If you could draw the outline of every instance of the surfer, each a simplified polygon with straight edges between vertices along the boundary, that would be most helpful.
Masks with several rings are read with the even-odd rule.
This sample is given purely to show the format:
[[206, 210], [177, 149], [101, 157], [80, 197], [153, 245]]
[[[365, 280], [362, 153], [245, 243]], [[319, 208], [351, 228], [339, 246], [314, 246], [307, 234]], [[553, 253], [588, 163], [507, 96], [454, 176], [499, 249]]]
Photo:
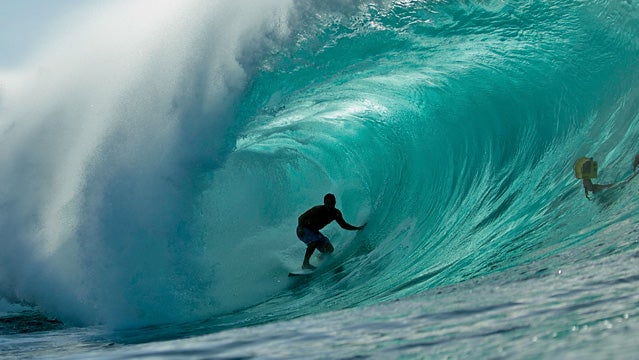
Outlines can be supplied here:
[[315, 206], [303, 213], [298, 219], [298, 226], [296, 232], [299, 239], [307, 245], [302, 267], [304, 269], [315, 269], [315, 267], [309, 263], [310, 258], [316, 249], [323, 253], [331, 253], [335, 250], [328, 238], [319, 231], [334, 220], [344, 229], [349, 230], [362, 230], [367, 225], [358, 226], [354, 226], [346, 222], [343, 218], [341, 211], [335, 207], [336, 203], [335, 195], [329, 193], [324, 196], [324, 204]]
[[[575, 164], [574, 168], [576, 177], [582, 180], [586, 198], [590, 200], [589, 192], [595, 193], [615, 185], [615, 183], [609, 184], [594, 184], [591, 179], [597, 177], [598, 164], [593, 158], [581, 157]], [[630, 177], [622, 182], [623, 183], [628, 181], [637, 175], [636, 170], [639, 165], [639, 154], [637, 154], [633, 161], [633, 172]]]

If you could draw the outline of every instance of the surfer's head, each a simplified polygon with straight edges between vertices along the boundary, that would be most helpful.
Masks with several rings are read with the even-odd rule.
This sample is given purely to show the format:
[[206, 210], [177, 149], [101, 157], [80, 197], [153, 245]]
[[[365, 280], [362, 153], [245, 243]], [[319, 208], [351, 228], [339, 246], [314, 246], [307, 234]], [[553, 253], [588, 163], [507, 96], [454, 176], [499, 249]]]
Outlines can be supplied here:
[[336, 199], [334, 194], [328, 193], [324, 196], [324, 205], [331, 208], [334, 208], [336, 204]]

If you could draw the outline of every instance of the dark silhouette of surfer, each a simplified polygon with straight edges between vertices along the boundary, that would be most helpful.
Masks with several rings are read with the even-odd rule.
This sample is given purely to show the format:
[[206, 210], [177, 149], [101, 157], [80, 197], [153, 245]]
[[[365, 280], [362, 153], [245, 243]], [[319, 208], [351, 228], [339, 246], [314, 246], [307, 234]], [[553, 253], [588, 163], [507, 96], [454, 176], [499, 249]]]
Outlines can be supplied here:
[[331, 253], [335, 250], [328, 238], [319, 231], [334, 220], [344, 229], [349, 230], [362, 230], [367, 225], [358, 226], [354, 226], [346, 222], [343, 218], [341, 211], [336, 208], [336, 199], [334, 195], [329, 193], [324, 196], [324, 204], [315, 206], [303, 213], [298, 219], [297, 235], [299, 239], [307, 245], [307, 247], [302, 266], [303, 269], [316, 269], [309, 261], [316, 248], [323, 253]]
[[[592, 158], [582, 157], [574, 164], [575, 175], [577, 178], [582, 179], [582, 183], [584, 188], [586, 198], [590, 200], [589, 194], [590, 192], [595, 193], [615, 185], [615, 183], [607, 184], [594, 184], [591, 179], [597, 177], [598, 163]], [[624, 183], [634, 178], [637, 174], [636, 170], [639, 165], [639, 153], [634, 157], [633, 164], [633, 173], [628, 178], [620, 183]]]

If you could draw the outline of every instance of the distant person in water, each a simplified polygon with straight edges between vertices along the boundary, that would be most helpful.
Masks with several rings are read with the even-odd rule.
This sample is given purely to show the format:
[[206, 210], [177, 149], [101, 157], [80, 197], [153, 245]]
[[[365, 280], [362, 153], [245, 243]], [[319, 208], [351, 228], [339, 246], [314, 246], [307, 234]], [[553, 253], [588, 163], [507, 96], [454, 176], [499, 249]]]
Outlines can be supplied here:
[[299, 239], [305, 243], [307, 247], [302, 266], [303, 269], [315, 269], [315, 267], [308, 262], [316, 248], [323, 253], [331, 253], [335, 250], [328, 238], [319, 231], [334, 220], [344, 229], [349, 230], [360, 230], [364, 228], [366, 224], [359, 226], [354, 226], [346, 222], [343, 218], [341, 211], [336, 208], [336, 199], [334, 195], [329, 193], [324, 196], [324, 204], [313, 207], [302, 214], [298, 219], [297, 235]]
[[[597, 177], [598, 164], [593, 158], [581, 157], [575, 164], [574, 168], [576, 177], [582, 180], [586, 198], [590, 199], [589, 192], [595, 193], [615, 185], [614, 183], [610, 184], [594, 184], [591, 179]], [[633, 161], [633, 172], [629, 178], [623, 181], [625, 182], [633, 178], [636, 174], [636, 170], [639, 165], [639, 154], [637, 154]]]

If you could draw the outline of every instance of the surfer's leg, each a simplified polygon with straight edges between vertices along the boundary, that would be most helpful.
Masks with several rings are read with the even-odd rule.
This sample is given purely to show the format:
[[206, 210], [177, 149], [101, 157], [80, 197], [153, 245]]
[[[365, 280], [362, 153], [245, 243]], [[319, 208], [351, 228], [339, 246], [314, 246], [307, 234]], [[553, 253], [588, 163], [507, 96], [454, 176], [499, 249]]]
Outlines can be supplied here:
[[633, 172], [636, 171], [636, 170], [639, 165], [639, 154], [637, 154], [634, 159], [633, 164]]
[[323, 240], [325, 241], [320, 241], [318, 246], [317, 247], [320, 252], [325, 253], [331, 253], [334, 251], [334, 247], [333, 246], [328, 239]]
[[308, 244], [303, 262], [302, 268], [305, 269], [315, 269], [315, 267], [310, 264], [309, 260], [315, 250], [317, 246], [317, 242], [313, 242], [309, 244]]

